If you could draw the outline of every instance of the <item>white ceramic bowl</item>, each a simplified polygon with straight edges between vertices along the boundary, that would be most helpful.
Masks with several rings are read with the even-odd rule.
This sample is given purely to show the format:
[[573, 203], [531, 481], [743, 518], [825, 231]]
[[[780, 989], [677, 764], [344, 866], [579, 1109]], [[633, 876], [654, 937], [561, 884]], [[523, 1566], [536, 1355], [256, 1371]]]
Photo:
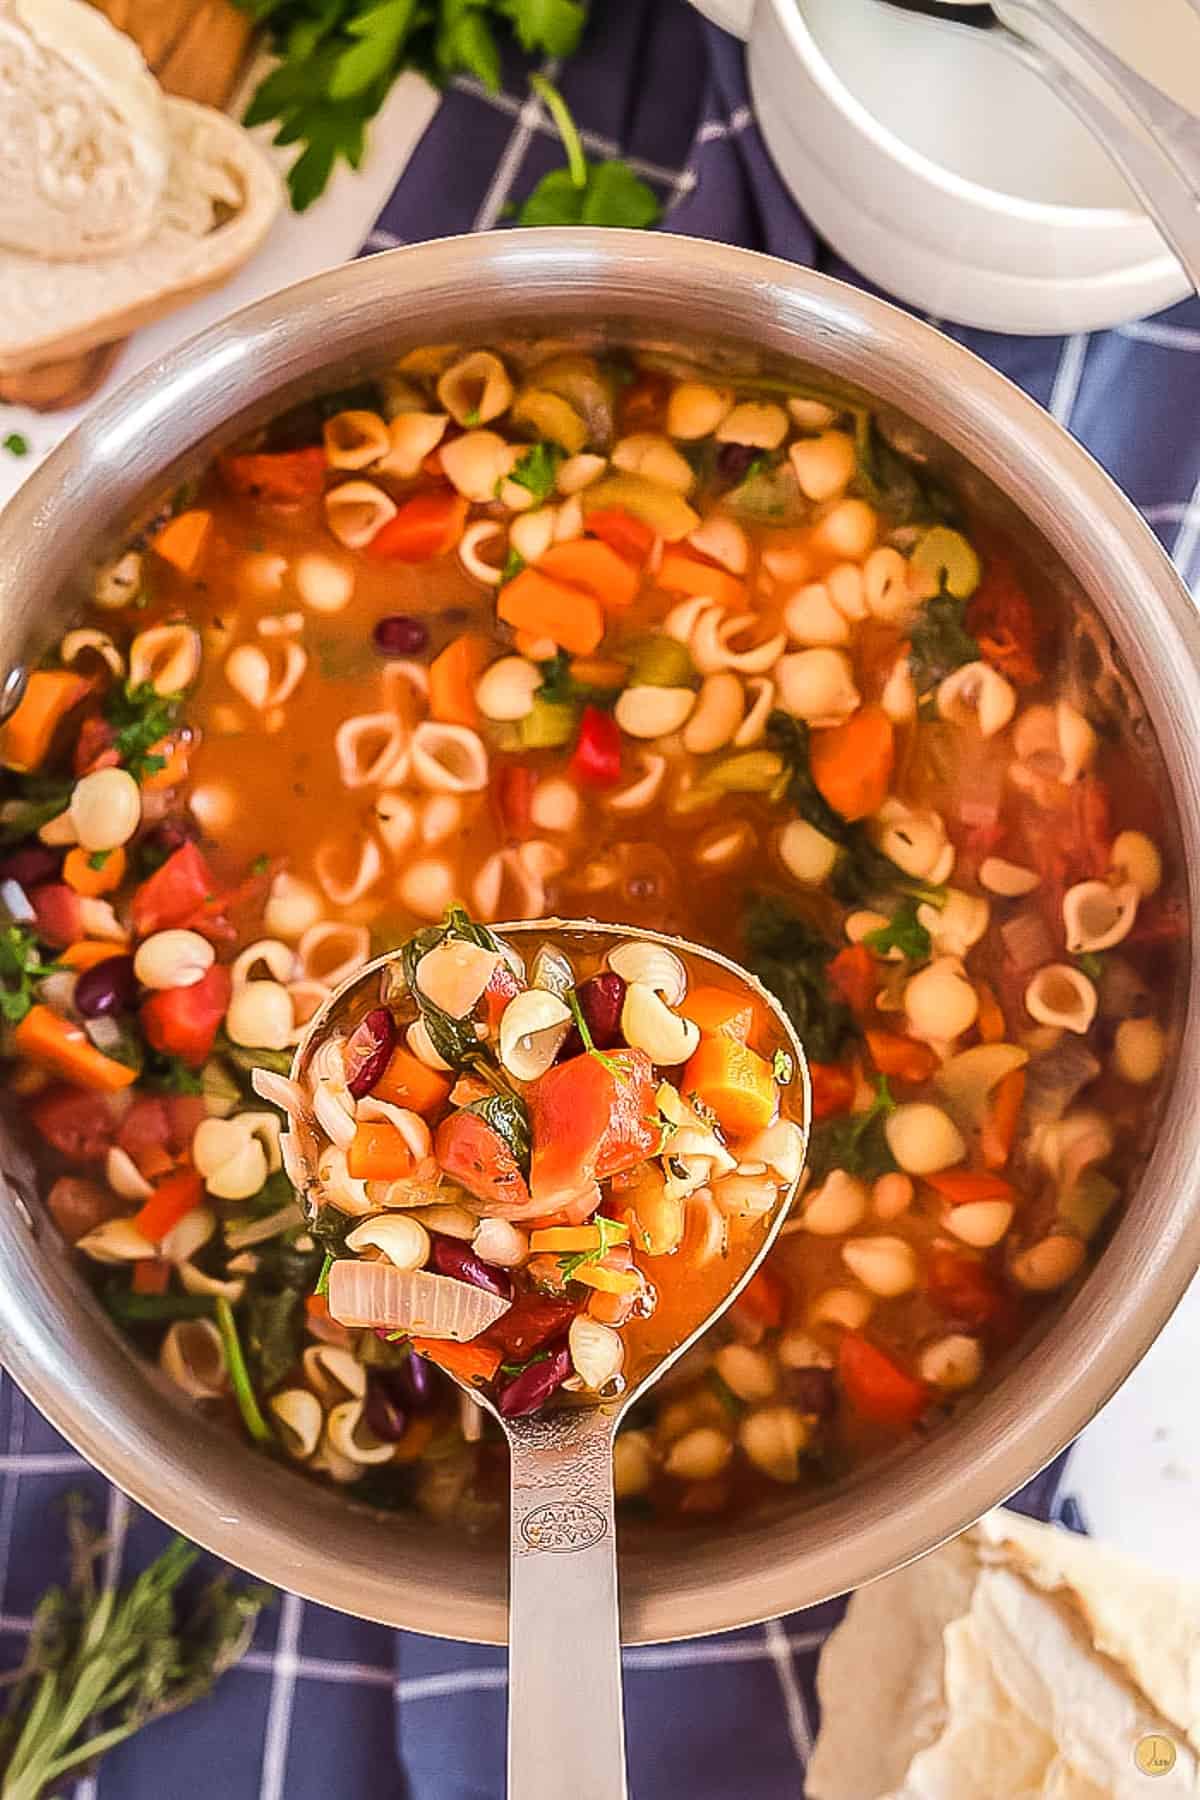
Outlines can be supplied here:
[[760, 126], [779, 170], [814, 225], [848, 261], [882, 288], [936, 317], [1003, 332], [1052, 333], [1103, 328], [1169, 305], [1191, 291], [1185, 276], [1102, 149], [1046, 85], [980, 35], [882, 7], [876, 0], [695, 0], [706, 15], [747, 37], [750, 82]]

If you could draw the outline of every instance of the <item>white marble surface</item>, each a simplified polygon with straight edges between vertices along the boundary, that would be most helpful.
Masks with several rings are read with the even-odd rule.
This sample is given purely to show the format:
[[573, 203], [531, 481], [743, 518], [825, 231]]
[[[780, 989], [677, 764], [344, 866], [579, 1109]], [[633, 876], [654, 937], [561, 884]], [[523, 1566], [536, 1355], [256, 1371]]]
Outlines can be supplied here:
[[[1065, 1488], [1079, 1499], [1089, 1526], [1099, 1535], [1151, 1562], [1200, 1579], [1200, 1535], [1195, 1528], [1200, 1498], [1200, 1408], [1196, 1404], [1197, 1372], [1200, 1368], [1200, 1281], [1194, 1284], [1158, 1341], [1116, 1396], [1079, 1439], [1072, 1454]], [[363, 242], [436, 106], [436, 95], [417, 77], [407, 77], [396, 86], [372, 133], [370, 152], [357, 175], [342, 167], [321, 199], [302, 218], [284, 211], [260, 255], [226, 288], [137, 335], [127, 346], [109, 382], [112, 386], [170, 348], [243, 305], [353, 256]], [[28, 437], [32, 454], [20, 459], [0, 453], [0, 505], [6, 500], [42, 457], [76, 420], [78, 413], [38, 415], [0, 405], [0, 438], [15, 430]]]

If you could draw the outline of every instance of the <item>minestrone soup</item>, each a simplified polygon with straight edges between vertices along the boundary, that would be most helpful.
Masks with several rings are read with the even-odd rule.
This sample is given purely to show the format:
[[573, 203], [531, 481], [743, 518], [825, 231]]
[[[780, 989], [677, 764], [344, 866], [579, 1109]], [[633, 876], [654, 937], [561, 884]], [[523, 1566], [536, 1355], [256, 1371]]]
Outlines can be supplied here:
[[[1002, 539], [895, 448], [860, 404], [800, 383], [739, 385], [645, 355], [551, 352], [434, 348], [408, 355], [377, 384], [299, 409], [227, 453], [96, 577], [93, 606], [35, 672], [2, 737], [6, 1074], [45, 1157], [50, 1209], [113, 1316], [188, 1396], [269, 1450], [368, 1499], [482, 1529], [503, 1509], [503, 1450], [490, 1422], [441, 1375], [436, 1346], [340, 1322], [324, 1290], [327, 1229], [434, 1244], [446, 1266], [501, 1265], [558, 1330], [506, 1349], [513, 1369], [561, 1341], [564, 1312], [596, 1319], [587, 1271], [481, 1203], [468, 1155], [437, 1158], [398, 1205], [351, 1161], [336, 1106], [322, 1120], [339, 1153], [318, 1215], [302, 1211], [280, 1148], [283, 1112], [252, 1089], [254, 1070], [286, 1075], [305, 1024], [346, 974], [462, 907], [477, 921], [584, 915], [688, 936], [744, 961], [782, 1000], [811, 1058], [815, 1120], [805, 1190], [768, 1265], [618, 1440], [618, 1487], [645, 1514], [676, 1522], [735, 1511], [785, 1487], [807, 1492], [945, 1420], [1083, 1271], [1137, 1176], [1173, 1051], [1171, 1006], [1188, 935], [1163, 780], [1120, 712], [1127, 683], [1102, 635], [1059, 601], [1026, 544]], [[676, 1091], [704, 1126], [655, 1194], [653, 1285], [724, 1227], [720, 1179], [754, 1185], [773, 1165], [753, 1149], [735, 1051], [749, 1027], [728, 995], [699, 984], [678, 1009], [701, 1038], [704, 1068]], [[406, 1025], [381, 1103], [427, 1121], [448, 1100], [446, 1043], [423, 1014]], [[378, 1130], [362, 1138], [363, 1171], [395, 1143]]]

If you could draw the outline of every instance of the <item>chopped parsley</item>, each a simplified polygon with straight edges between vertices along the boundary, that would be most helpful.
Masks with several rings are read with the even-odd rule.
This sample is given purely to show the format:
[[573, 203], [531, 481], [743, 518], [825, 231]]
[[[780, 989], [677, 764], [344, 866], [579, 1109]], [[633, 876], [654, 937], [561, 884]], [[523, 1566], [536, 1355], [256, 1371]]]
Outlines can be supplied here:
[[1103, 977], [1105, 966], [1103, 957], [1098, 952], [1082, 952], [1075, 955], [1073, 960], [1084, 975], [1094, 983], [1098, 983]]
[[772, 1063], [772, 1073], [774, 1081], [779, 1085], [785, 1086], [791, 1083], [795, 1076], [795, 1062], [791, 1052], [781, 1048], [775, 1051]]
[[931, 955], [932, 943], [930, 933], [917, 917], [918, 901], [910, 897], [902, 902], [887, 924], [867, 934], [863, 940], [869, 949], [881, 956], [894, 948], [899, 949], [908, 961], [925, 961]]
[[149, 1048], [145, 1056], [142, 1078], [146, 1086], [157, 1092], [180, 1095], [201, 1095], [204, 1091], [203, 1075], [178, 1058]]
[[336, 1259], [331, 1252], [326, 1251], [320, 1273], [313, 1293], [320, 1298], [328, 1294], [330, 1274], [333, 1264]]
[[16, 458], [22, 458], [28, 455], [30, 451], [30, 445], [28, 439], [21, 433], [13, 432], [6, 435], [2, 441], [3, 448], [6, 452]]
[[572, 1279], [580, 1268], [600, 1262], [610, 1249], [619, 1242], [625, 1241], [619, 1223], [597, 1214], [592, 1221], [599, 1233], [599, 1243], [591, 1249], [578, 1252], [561, 1254], [558, 1259], [561, 1276], [564, 1281]]
[[545, 502], [554, 490], [560, 465], [566, 454], [558, 445], [540, 440], [524, 451], [508, 478], [529, 491], [539, 505]]
[[260, 854], [254, 858], [251, 864], [251, 873], [255, 876], [265, 875], [271, 867], [271, 858], [265, 854]]
[[111, 850], [106, 849], [92, 852], [87, 856], [87, 867], [96, 872], [103, 870], [112, 854]]
[[620, 1085], [628, 1085], [629, 1075], [622, 1065], [612, 1056], [598, 1049], [595, 1044], [583, 1013], [576, 988], [572, 987], [563, 996], [572, 1014], [586, 1053], [595, 1059]]
[[[662, 207], [653, 190], [622, 161], [613, 159], [593, 164], [587, 159], [574, 121], [560, 93], [541, 75], [533, 74], [529, 83], [546, 107], [561, 137], [568, 166], [550, 171], [539, 182], [518, 210], [518, 222], [525, 226], [580, 224], [605, 227], [649, 228], [661, 218]], [[539, 5], [547, 5], [550, 0], [536, 0]]]
[[546, 1348], [532, 1354], [525, 1362], [505, 1362], [500, 1365], [500, 1372], [509, 1377], [515, 1377], [523, 1373], [528, 1369], [550, 1360], [552, 1352]]
[[175, 728], [184, 698], [182, 694], [159, 694], [150, 682], [134, 686], [128, 682], [113, 688], [106, 702], [105, 715], [114, 732], [113, 747], [130, 774], [140, 781], [166, 767], [167, 757], [154, 749]]
[[828, 983], [826, 969], [836, 949], [780, 897], [770, 895], [752, 897], [744, 921], [745, 966], [777, 997], [811, 1056], [818, 1062], [836, 1062], [846, 1041], [857, 1033], [852, 1013]]
[[510, 547], [501, 570], [501, 586], [514, 579], [526, 566], [525, 560], [515, 548]]
[[37, 1000], [37, 984], [61, 965], [44, 962], [34, 932], [24, 924], [14, 923], [0, 927], [0, 1015], [8, 1024], [18, 1024], [26, 1015]]

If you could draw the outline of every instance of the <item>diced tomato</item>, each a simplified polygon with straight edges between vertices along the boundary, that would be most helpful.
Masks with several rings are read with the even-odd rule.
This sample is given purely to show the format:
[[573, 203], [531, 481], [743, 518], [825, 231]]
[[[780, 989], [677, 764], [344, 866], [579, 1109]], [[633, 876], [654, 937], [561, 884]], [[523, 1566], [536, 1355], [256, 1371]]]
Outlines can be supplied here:
[[164, 1152], [171, 1140], [170, 1121], [165, 1100], [155, 1096], [139, 1096], [133, 1102], [121, 1123], [116, 1138], [117, 1143], [137, 1164], [147, 1151]]
[[1187, 937], [1190, 929], [1187, 905], [1182, 896], [1159, 896], [1152, 897], [1139, 907], [1134, 926], [1126, 940], [1131, 944], [1151, 945], [1176, 942]]
[[293, 451], [232, 454], [221, 459], [219, 465], [223, 480], [234, 493], [281, 504], [292, 503], [318, 496], [323, 491], [327, 464], [324, 447], [314, 446]]
[[39, 1134], [57, 1151], [71, 1160], [84, 1163], [101, 1161], [117, 1137], [122, 1103], [111, 1096], [62, 1084], [50, 1087], [36, 1098], [29, 1109], [31, 1119]]
[[875, 964], [869, 950], [861, 943], [842, 949], [827, 965], [826, 972], [829, 982], [857, 1016], [864, 1016], [873, 1009], [877, 985]]
[[618, 411], [622, 434], [657, 427], [667, 404], [671, 385], [669, 378], [659, 371], [643, 370], [618, 395]]
[[132, 903], [132, 925], [139, 936], [147, 936], [162, 929], [186, 926], [214, 892], [216, 883], [206, 859], [194, 843], [189, 841], [176, 850], [135, 892]]
[[38, 935], [48, 944], [54, 947], [67, 947], [83, 936], [81, 897], [64, 883], [53, 882], [32, 888], [27, 895], [34, 910]]
[[506, 836], [513, 839], [524, 840], [530, 836], [532, 825], [531, 813], [533, 793], [537, 783], [537, 772], [526, 764], [505, 763], [497, 770], [493, 785], [493, 790], [502, 828]]
[[229, 1003], [232, 986], [229, 970], [221, 964], [214, 964], [199, 982], [191, 986], [162, 990], [153, 994], [142, 1006], [140, 1016], [143, 1033], [152, 1047], [166, 1054], [178, 1056], [191, 1067], [200, 1067], [209, 1055]]
[[1015, 1203], [1019, 1196], [1012, 1184], [998, 1175], [987, 1171], [963, 1169], [949, 1169], [944, 1171], [931, 1173], [923, 1177], [926, 1183], [953, 1206], [994, 1201]]
[[484, 991], [483, 1000], [487, 1026], [493, 1033], [498, 1026], [500, 1019], [508, 1004], [522, 989], [522, 983], [507, 963], [501, 962], [493, 972]]
[[124, 1205], [107, 1187], [98, 1182], [71, 1176], [62, 1176], [50, 1188], [46, 1202], [49, 1213], [65, 1239], [73, 1245], [102, 1223], [120, 1215]]
[[1034, 610], [1012, 567], [1002, 555], [989, 551], [980, 585], [970, 602], [967, 612], [967, 627], [979, 644], [982, 658], [1019, 686], [1033, 686], [1040, 680], [1038, 631]]
[[451, 1114], [438, 1126], [434, 1143], [435, 1158], [445, 1173], [485, 1204], [486, 1209], [501, 1216], [520, 1216], [528, 1210], [530, 1203], [529, 1188], [512, 1149], [502, 1136], [478, 1113], [468, 1108]]
[[939, 1065], [937, 1055], [928, 1045], [901, 1034], [882, 1030], [868, 1029], [865, 1034], [867, 1044], [876, 1067], [881, 1074], [917, 1084], [927, 1080]]
[[105, 767], [116, 766], [120, 761], [119, 753], [113, 748], [114, 729], [106, 720], [96, 714], [83, 718], [75, 742], [73, 754], [73, 769], [76, 777]]
[[209, 1114], [208, 1107], [203, 1095], [191, 1094], [168, 1095], [165, 1100], [170, 1128], [169, 1145], [171, 1150], [177, 1154], [189, 1149], [197, 1127]]
[[925, 1385], [907, 1374], [881, 1350], [856, 1332], [845, 1332], [838, 1351], [838, 1373], [844, 1393], [853, 1409], [874, 1423], [896, 1430], [910, 1429], [929, 1404], [930, 1395]]
[[651, 527], [620, 508], [594, 510], [586, 516], [586, 533], [598, 538], [619, 554], [640, 566], [645, 563], [654, 545], [655, 535]]
[[605, 788], [615, 785], [621, 777], [621, 734], [615, 720], [595, 706], [588, 705], [584, 710], [575, 747], [569, 765], [571, 776], [586, 786]]
[[853, 1073], [836, 1064], [809, 1063], [812, 1092], [812, 1112], [814, 1120], [821, 1120], [850, 1110], [857, 1086]]
[[951, 1322], [969, 1330], [978, 1330], [992, 1322], [1003, 1306], [1004, 1296], [993, 1284], [983, 1263], [950, 1250], [935, 1247], [929, 1256], [926, 1274], [926, 1290], [933, 1305]]
[[483, 1341], [499, 1349], [507, 1363], [524, 1361], [547, 1342], [563, 1334], [580, 1308], [575, 1301], [528, 1293], [518, 1297], [508, 1312], [482, 1335]]
[[786, 1282], [772, 1269], [764, 1267], [757, 1272], [735, 1302], [732, 1311], [743, 1315], [768, 1330], [781, 1326], [787, 1314], [790, 1295]]
[[655, 1085], [650, 1058], [640, 1050], [621, 1050], [602, 1060], [586, 1053], [554, 1067], [532, 1084], [527, 1094], [533, 1138], [530, 1190], [537, 1214], [554, 1211], [586, 1196], [595, 1184], [637, 1166], [653, 1152], [660, 1138], [655, 1122]]
[[417, 494], [402, 504], [366, 547], [367, 556], [376, 560], [409, 563], [420, 563], [444, 554], [453, 549], [461, 537], [469, 506], [468, 500], [448, 488]]

